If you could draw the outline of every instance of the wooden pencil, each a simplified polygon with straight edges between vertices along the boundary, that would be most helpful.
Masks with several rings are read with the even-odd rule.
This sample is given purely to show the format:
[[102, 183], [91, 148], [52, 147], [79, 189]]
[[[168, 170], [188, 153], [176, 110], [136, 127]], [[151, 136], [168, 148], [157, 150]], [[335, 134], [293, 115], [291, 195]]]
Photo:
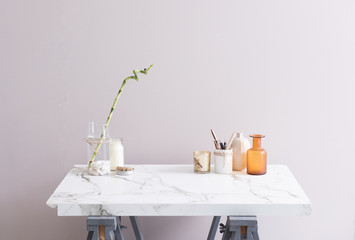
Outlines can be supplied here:
[[213, 130], [211, 128], [210, 130], [214, 139], [214, 142], [216, 149], [220, 149], [220, 147], [218, 143], [218, 140]]

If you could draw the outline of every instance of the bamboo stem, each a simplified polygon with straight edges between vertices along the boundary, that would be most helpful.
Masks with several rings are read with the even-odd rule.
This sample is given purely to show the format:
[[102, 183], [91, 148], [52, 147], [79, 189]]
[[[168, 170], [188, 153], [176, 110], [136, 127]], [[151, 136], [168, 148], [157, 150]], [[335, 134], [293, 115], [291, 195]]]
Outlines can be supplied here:
[[136, 70], [138, 69], [133, 70], [134, 76], [130, 76], [124, 79], [119, 90], [112, 106], [104, 127], [103, 132], [101, 135], [100, 141], [99, 141], [93, 154], [90, 161], [89, 162], [88, 166], [90, 169], [91, 164], [94, 160], [104, 140], [108, 126], [110, 122], [111, 118], [117, 104], [119, 98], [122, 92], [127, 81], [131, 79], [135, 79], [138, 83], [139, 81], [138, 73], [145, 74], [147, 74], [150, 69], [153, 65], [153, 64], [149, 66], [149, 68], [142, 70]]

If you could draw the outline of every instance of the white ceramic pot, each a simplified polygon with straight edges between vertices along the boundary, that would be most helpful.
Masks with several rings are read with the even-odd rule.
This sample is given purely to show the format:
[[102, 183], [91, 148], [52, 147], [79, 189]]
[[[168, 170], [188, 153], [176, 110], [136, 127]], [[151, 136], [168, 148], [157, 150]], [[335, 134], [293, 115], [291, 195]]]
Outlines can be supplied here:
[[233, 162], [233, 150], [231, 149], [229, 150], [215, 150], [214, 154], [215, 166], [215, 173], [222, 174], [228, 174], [232, 173], [233, 169], [232, 170]]

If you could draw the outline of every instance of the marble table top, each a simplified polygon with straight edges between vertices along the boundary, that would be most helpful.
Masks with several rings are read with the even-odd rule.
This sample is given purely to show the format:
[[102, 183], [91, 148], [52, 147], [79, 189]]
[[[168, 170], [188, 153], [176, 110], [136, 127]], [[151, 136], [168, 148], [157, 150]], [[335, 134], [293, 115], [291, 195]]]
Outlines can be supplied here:
[[75, 167], [68, 173], [47, 202], [48, 206], [56, 208], [59, 216], [113, 215], [122, 216], [212, 216], [247, 215], [292, 216], [311, 215], [311, 203], [299, 184], [287, 166], [281, 165], [268, 165], [267, 174], [260, 176], [248, 175], [244, 172], [235, 172], [229, 175], [224, 175], [212, 173], [206, 174], [194, 174], [192, 165], [129, 165], [135, 168], [134, 174], [130, 176], [120, 176], [111, 171], [111, 175], [101, 176], [91, 176], [84, 172], [87, 166]]

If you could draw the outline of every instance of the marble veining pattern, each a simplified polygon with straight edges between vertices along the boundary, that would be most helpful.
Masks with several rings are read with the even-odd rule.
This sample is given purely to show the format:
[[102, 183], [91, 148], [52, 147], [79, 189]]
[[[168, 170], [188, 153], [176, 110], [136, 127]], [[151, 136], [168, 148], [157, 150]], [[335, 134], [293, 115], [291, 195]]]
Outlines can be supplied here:
[[293, 175], [287, 167], [282, 165], [268, 165], [267, 175], [259, 176], [248, 175], [244, 172], [235, 172], [229, 175], [224, 175], [212, 173], [208, 174], [194, 174], [192, 165], [132, 165], [135, 169], [135, 173], [130, 176], [119, 176], [112, 173], [106, 176], [91, 176], [86, 173], [86, 166], [78, 166], [70, 170], [58, 187], [46, 203], [51, 207], [57, 207], [58, 215], [65, 216], [108, 215], [133, 216], [202, 216], [225, 215], [268, 215], [272, 216], [281, 215], [309, 215], [311, 211], [311, 203]]

